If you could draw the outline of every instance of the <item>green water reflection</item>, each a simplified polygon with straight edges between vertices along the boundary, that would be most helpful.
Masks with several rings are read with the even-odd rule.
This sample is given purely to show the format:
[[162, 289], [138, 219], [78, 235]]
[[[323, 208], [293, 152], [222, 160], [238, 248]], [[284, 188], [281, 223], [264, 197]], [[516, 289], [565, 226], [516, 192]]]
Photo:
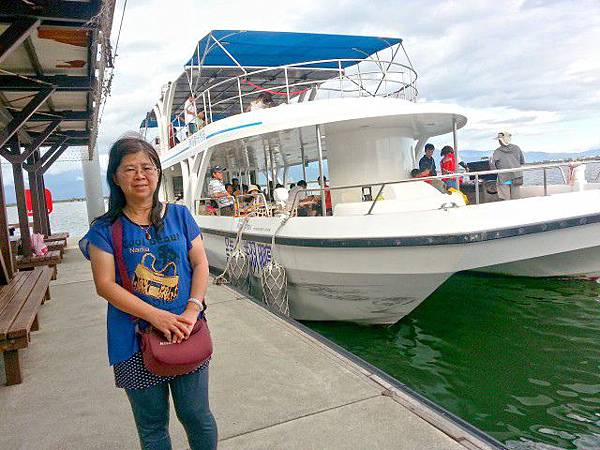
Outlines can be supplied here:
[[600, 284], [584, 281], [519, 279], [470, 274], [454, 275], [416, 310], [393, 327], [366, 327], [352, 324], [309, 322], [308, 326], [388, 373], [409, 386], [513, 448], [541, 448], [600, 449]]

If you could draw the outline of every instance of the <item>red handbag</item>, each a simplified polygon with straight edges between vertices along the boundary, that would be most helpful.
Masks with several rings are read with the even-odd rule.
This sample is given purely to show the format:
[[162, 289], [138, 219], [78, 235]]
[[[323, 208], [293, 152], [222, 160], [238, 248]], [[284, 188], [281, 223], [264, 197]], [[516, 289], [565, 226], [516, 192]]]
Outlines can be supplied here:
[[[167, 340], [161, 331], [154, 328], [150, 325], [145, 330], [138, 330], [144, 365], [151, 373], [161, 376], [171, 376], [188, 374], [210, 359], [213, 351], [212, 340], [205, 316], [206, 304], [203, 300], [202, 317], [196, 321], [189, 338], [179, 343], [172, 343]], [[115, 253], [115, 260], [124, 288], [133, 293], [131, 281], [127, 273], [123, 257], [122, 240], [123, 242], [121, 218], [118, 218], [111, 227], [111, 231]]]

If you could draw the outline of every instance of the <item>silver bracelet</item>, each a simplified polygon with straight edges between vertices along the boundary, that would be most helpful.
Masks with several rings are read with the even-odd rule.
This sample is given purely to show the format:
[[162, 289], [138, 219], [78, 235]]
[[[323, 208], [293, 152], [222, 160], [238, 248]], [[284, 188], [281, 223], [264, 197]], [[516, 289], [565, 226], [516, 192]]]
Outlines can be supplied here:
[[193, 297], [192, 297], [188, 299], [188, 303], [193, 303], [197, 305], [200, 308], [201, 312], [204, 308], [204, 306], [203, 301], [197, 298]]

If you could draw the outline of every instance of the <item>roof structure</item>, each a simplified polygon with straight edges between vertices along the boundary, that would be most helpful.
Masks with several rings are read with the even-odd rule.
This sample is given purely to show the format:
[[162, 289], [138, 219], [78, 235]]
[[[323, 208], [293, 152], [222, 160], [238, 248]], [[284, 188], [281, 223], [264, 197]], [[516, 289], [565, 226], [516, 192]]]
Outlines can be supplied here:
[[[91, 157], [97, 134], [99, 108], [103, 91], [106, 87], [103, 79], [104, 69], [112, 65], [109, 38], [115, 4], [115, 0], [72, 0], [68, 1], [26, 0], [3, 0], [0, 6], [0, 39], [5, 42], [0, 47], [0, 130], [7, 126], [16, 115], [25, 110], [33, 99], [42, 101], [17, 132], [21, 142], [25, 144], [32, 142], [55, 120], [60, 121], [55, 131], [46, 138], [43, 145], [50, 146], [67, 137], [69, 146], [86, 146], [82, 157]], [[47, 89], [49, 93], [42, 100], [43, 94]]]
[[[273, 67], [304, 62], [338, 59], [362, 59], [391, 46], [403, 42], [398, 38], [306, 33], [229, 30], [213, 30], [199, 41], [193, 54], [185, 67], [197, 66], [208, 67], [240, 67], [250, 68]], [[337, 62], [314, 63], [308, 67], [338, 68]], [[355, 63], [350, 61], [342, 63], [343, 68]]]
[[[211, 87], [211, 100], [216, 103], [221, 99], [231, 99], [211, 108], [213, 114], [223, 118], [239, 108], [237, 95], [241, 90], [242, 96], [288, 84], [315, 82], [319, 83], [337, 77], [340, 71], [354, 65], [376, 53], [403, 43], [400, 38], [304, 33], [234, 30], [213, 30], [199, 41], [192, 55], [185, 65], [185, 70], [175, 82], [175, 89], [172, 112], [176, 114], [182, 112], [184, 103], [192, 91], [198, 99], [199, 93]], [[250, 74], [241, 80], [241, 86], [238, 86], [236, 76]], [[284, 96], [279, 96], [276, 101], [282, 101]], [[292, 65], [284, 70], [283, 66]], [[274, 69], [261, 71], [268, 68]]]

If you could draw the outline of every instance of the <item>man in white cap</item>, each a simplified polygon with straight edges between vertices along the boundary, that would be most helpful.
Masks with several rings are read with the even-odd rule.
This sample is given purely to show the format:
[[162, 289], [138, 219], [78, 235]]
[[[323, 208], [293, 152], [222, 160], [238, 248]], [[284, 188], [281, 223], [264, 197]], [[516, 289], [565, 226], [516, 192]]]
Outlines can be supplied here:
[[219, 166], [215, 166], [210, 169], [211, 174], [211, 178], [208, 184], [208, 195], [217, 203], [219, 211], [219, 215], [228, 216], [234, 216], [234, 203], [233, 198], [227, 191], [223, 183], [223, 173], [226, 169]]
[[[521, 150], [518, 146], [511, 143], [511, 134], [506, 131], [498, 132], [497, 139], [501, 145], [494, 151], [490, 164], [491, 170], [500, 169], [512, 169], [521, 167], [525, 162], [523, 154]], [[512, 171], [497, 174], [497, 183], [498, 197], [503, 200], [515, 199], [520, 198], [520, 187], [523, 183], [523, 176], [522, 171]]]

